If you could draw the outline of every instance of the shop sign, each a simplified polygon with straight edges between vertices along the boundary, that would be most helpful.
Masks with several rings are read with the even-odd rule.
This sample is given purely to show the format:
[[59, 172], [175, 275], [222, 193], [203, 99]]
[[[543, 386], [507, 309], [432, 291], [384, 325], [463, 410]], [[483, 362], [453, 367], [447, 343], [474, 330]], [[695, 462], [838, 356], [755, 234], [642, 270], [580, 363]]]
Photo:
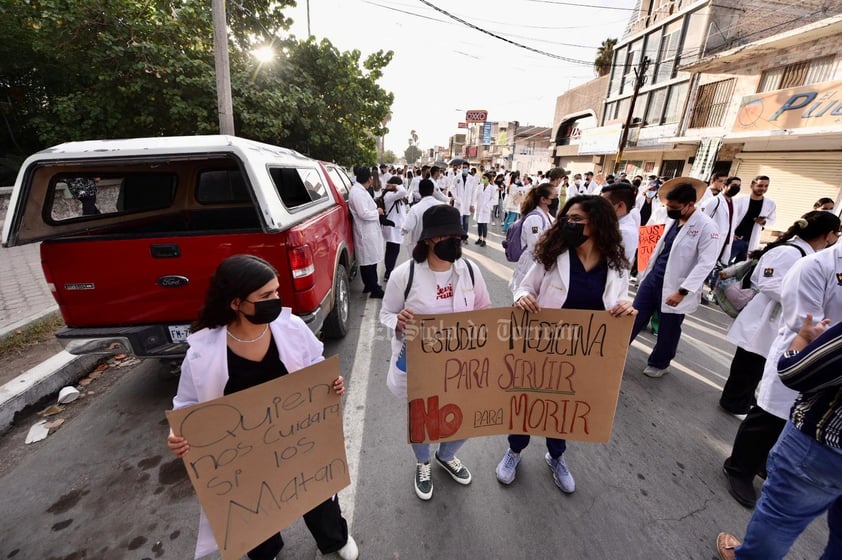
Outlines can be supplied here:
[[579, 155], [587, 155], [610, 154], [617, 152], [622, 130], [622, 123], [615, 124], [584, 130], [582, 132], [579, 147]]
[[742, 99], [741, 105], [733, 127], [734, 132], [765, 131], [835, 126], [842, 126], [842, 81], [833, 81], [747, 96]]

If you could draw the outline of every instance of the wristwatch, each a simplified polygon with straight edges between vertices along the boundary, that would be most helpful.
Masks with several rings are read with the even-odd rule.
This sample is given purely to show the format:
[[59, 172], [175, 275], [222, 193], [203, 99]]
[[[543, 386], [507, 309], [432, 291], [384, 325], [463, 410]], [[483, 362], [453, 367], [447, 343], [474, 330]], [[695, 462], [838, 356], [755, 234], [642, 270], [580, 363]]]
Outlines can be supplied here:
[[788, 350], [783, 353], [783, 357], [786, 358], [792, 358], [798, 355], [800, 351], [798, 350]]
[[689, 295], [689, 290], [688, 290], [684, 288], [680, 288], [679, 287], [678, 292], [680, 295], [685, 296]]

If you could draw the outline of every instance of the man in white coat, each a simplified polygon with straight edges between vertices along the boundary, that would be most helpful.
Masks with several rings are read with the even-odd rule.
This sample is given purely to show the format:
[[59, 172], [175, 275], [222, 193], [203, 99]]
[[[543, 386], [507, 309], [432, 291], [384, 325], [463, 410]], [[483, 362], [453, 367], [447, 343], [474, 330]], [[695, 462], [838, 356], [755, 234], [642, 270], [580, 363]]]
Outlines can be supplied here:
[[650, 377], [661, 377], [668, 373], [671, 360], [675, 357], [681, 333], [681, 327], [685, 314], [693, 313], [700, 304], [704, 281], [714, 266], [719, 247], [719, 235], [709, 217], [695, 207], [695, 201], [700, 198], [706, 186], [704, 182], [687, 177], [679, 177], [666, 182], [658, 191], [667, 211], [667, 219], [664, 233], [660, 239], [641, 278], [640, 285], [633, 304], [638, 311], [631, 335], [630, 343], [649, 322], [655, 311], [660, 311], [660, 323], [657, 340], [643, 373]]
[[634, 261], [634, 257], [639, 245], [640, 223], [640, 213], [635, 207], [635, 196], [633, 187], [626, 183], [616, 183], [603, 188], [602, 196], [610, 201], [614, 208], [619, 221], [619, 227], [624, 246], [625, 255], [630, 268]]
[[[476, 177], [471, 175], [469, 165], [466, 163], [461, 166], [461, 173], [451, 179], [450, 191], [454, 199], [454, 205], [460, 212], [462, 219], [462, 225], [466, 235], [469, 233], [470, 219], [471, 215], [475, 210], [477, 193], [479, 185]], [[467, 239], [463, 242], [467, 245]]]
[[363, 293], [370, 293], [370, 298], [383, 299], [384, 292], [378, 281], [377, 266], [384, 258], [385, 250], [385, 243], [381, 230], [379, 216], [384, 213], [383, 209], [379, 208], [367, 190], [371, 183], [371, 171], [365, 167], [358, 167], [356, 171], [356, 181], [349, 192], [349, 205], [353, 220], [353, 229], [356, 257], [360, 270], [360, 275], [364, 285]]
[[483, 175], [481, 179], [481, 184], [477, 186], [476, 203], [476, 211], [475, 218], [477, 222], [478, 231], [477, 229], [478, 236], [476, 244], [481, 246], [485, 246], [488, 233], [488, 224], [491, 220], [492, 214], [492, 210], [497, 201], [497, 188], [492, 181], [494, 177], [492, 172], [488, 172]]
[[444, 203], [434, 197], [435, 186], [432, 180], [428, 179], [422, 179], [419, 184], [419, 191], [422, 198], [420, 201], [411, 207], [403, 223], [402, 230], [403, 234], [409, 236], [410, 250], [419, 242], [423, 227], [423, 221], [422, 219], [424, 212], [432, 206]]
[[766, 225], [771, 225], [776, 220], [776, 205], [774, 201], [764, 196], [768, 190], [770, 181], [768, 176], [760, 175], [753, 179], [750, 187], [751, 191], [749, 196], [734, 198], [734, 234], [731, 252], [731, 262], [739, 262], [747, 259], [747, 254], [759, 248], [761, 232]]

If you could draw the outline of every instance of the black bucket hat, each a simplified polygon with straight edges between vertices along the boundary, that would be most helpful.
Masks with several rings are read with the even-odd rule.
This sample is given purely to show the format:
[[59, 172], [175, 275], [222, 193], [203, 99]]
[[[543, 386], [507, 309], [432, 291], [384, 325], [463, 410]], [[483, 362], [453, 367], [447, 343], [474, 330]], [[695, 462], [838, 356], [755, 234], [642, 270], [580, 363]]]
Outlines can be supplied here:
[[464, 240], [468, 237], [462, 227], [460, 210], [445, 204], [438, 204], [431, 207], [425, 211], [422, 217], [422, 224], [423, 226], [420, 240], [424, 240], [439, 237], [457, 236]]

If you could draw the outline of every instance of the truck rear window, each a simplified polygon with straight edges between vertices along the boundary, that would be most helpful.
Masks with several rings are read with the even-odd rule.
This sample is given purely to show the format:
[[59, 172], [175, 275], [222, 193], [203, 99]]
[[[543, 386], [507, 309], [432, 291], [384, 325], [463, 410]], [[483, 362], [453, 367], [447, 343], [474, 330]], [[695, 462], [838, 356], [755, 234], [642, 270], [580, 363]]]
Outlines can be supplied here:
[[48, 201], [49, 216], [52, 222], [61, 222], [83, 218], [94, 219], [98, 216], [130, 213], [169, 208], [172, 204], [176, 190], [177, 179], [175, 174], [136, 173], [119, 175], [97, 175], [67, 174], [57, 175], [50, 190], [52, 199]]
[[287, 208], [291, 209], [328, 198], [327, 190], [320, 175], [317, 170], [304, 168], [284, 168], [276, 167], [269, 169], [270, 174], [283, 203]]

